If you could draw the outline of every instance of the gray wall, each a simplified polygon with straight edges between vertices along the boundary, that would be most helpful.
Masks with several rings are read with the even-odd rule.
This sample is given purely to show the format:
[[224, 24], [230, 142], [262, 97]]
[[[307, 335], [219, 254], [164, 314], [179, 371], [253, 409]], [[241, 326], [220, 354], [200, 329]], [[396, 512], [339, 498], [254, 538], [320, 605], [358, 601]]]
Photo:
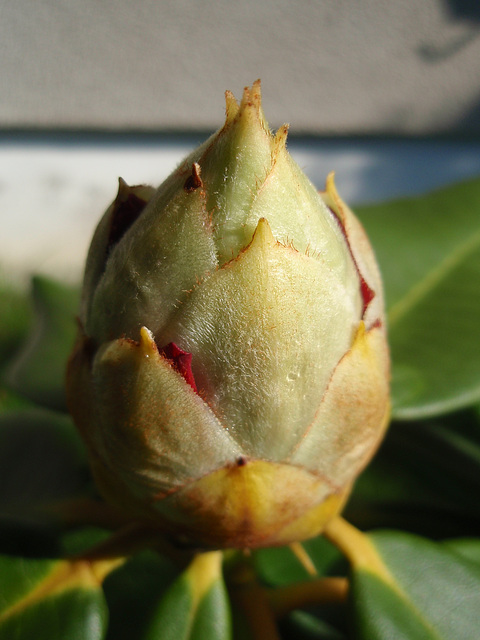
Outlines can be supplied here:
[[480, 1], [452, 0], [217, 0], [122, 0], [103, 2], [96, 0], [2, 0], [0, 7], [0, 128], [69, 128], [171, 130], [213, 129], [220, 125], [223, 115], [223, 91], [229, 87], [239, 97], [243, 86], [261, 76], [266, 115], [273, 126], [290, 121], [292, 133], [343, 134], [433, 134], [447, 132], [480, 133]]

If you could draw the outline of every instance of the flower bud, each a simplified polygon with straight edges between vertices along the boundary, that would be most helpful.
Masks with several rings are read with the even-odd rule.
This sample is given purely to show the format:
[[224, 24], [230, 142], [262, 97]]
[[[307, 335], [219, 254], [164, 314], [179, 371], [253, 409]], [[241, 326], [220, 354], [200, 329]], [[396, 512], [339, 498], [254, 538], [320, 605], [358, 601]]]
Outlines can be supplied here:
[[227, 91], [225, 125], [187, 158], [157, 190], [120, 183], [119, 195], [98, 225], [87, 260], [78, 339], [68, 367], [68, 403], [89, 450], [94, 477], [104, 498], [137, 517], [153, 520], [176, 539], [203, 547], [240, 548], [282, 544], [315, 536], [342, 507], [359, 472], [364, 468], [381, 440], [388, 417], [388, 359], [381, 282], [372, 250], [359, 223], [337, 194], [332, 173], [320, 195], [286, 151], [287, 126], [272, 136], [261, 109], [260, 83], [245, 89], [240, 106]]

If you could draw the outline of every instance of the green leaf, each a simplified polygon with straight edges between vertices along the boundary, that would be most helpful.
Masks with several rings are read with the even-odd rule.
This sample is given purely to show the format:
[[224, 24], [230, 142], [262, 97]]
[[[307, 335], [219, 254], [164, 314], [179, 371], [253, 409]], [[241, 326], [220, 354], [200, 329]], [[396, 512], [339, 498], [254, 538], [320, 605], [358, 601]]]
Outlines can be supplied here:
[[[45, 524], [53, 521], [53, 517], [48, 510], [55, 502], [71, 498], [82, 492], [90, 481], [89, 472], [83, 445], [69, 417], [63, 414], [43, 409], [32, 409], [14, 412], [8, 412], [0, 415], [0, 517], [3, 521], [0, 538], [1, 548], [5, 551], [25, 554], [25, 550], [17, 546], [23, 541], [18, 531], [32, 528], [36, 524]], [[5, 519], [10, 523], [9, 529], [5, 529]]]
[[396, 527], [435, 537], [469, 535], [478, 531], [480, 526], [480, 513], [478, 507], [478, 496], [480, 492], [480, 426], [474, 412], [462, 412], [446, 418], [414, 423], [393, 423], [377, 455], [358, 480], [345, 512], [347, 518], [360, 528], [385, 527]]
[[476, 179], [420, 197], [405, 199], [374, 206], [359, 208], [358, 212], [375, 249], [385, 283], [393, 372], [392, 388], [394, 417], [401, 419], [425, 418], [467, 406], [480, 400], [480, 341], [477, 336], [480, 323], [480, 180]]
[[104, 597], [98, 579], [92, 570], [90, 563], [79, 561], [74, 562], [51, 560], [36, 560], [14, 557], [0, 556], [0, 640], [73, 640], [100, 640], [104, 637], [107, 619], [107, 612]]
[[[253, 561], [257, 575], [263, 582], [271, 586], [284, 586], [312, 578], [289, 546], [259, 549], [253, 553]], [[334, 546], [324, 538], [320, 536], [301, 543], [319, 575], [331, 575], [333, 569], [336, 575], [340, 575], [338, 569], [338, 565], [342, 560], [342, 556]]]
[[367, 536], [377, 561], [364, 561], [353, 567], [351, 599], [357, 637], [367, 640], [431, 640], [470, 640], [478, 635], [480, 603], [480, 566], [470, 562], [441, 544], [432, 542], [417, 536], [396, 532], [378, 532]]
[[347, 640], [347, 636], [341, 631], [327, 622], [312, 614], [301, 610], [298, 610], [291, 613], [285, 621], [280, 625], [283, 632], [282, 637], [289, 638], [293, 638], [296, 640]]
[[152, 551], [146, 551], [134, 556], [115, 572], [108, 576], [103, 585], [109, 611], [109, 623], [107, 635], [107, 640], [128, 640], [144, 638], [151, 620], [164, 593], [178, 575], [178, 569], [167, 559]]
[[8, 369], [6, 375], [6, 382], [11, 389], [27, 397], [38, 404], [60, 410], [66, 410], [65, 395], [65, 371], [67, 359], [72, 348], [76, 331], [75, 320], [79, 299], [78, 290], [43, 277], [35, 277], [32, 282], [32, 293], [34, 302], [35, 316], [30, 334], [21, 351]]
[[26, 397], [14, 392], [7, 388], [0, 386], [0, 413], [8, 412], [22, 409], [32, 407], [36, 407], [37, 405], [28, 399]]
[[64, 557], [86, 553], [92, 548], [107, 540], [111, 535], [111, 531], [95, 526], [82, 526], [77, 529], [68, 529], [62, 533], [58, 546], [59, 556]]
[[480, 567], [480, 539], [476, 538], [461, 538], [459, 539], [455, 539], [449, 540], [443, 543], [446, 548], [460, 555], [468, 561], [478, 564]]
[[230, 610], [225, 587], [221, 573], [221, 552], [212, 552], [197, 555], [189, 567], [174, 583], [161, 600], [144, 640], [203, 640], [207, 638], [211, 640], [229, 640], [231, 636], [231, 629]]

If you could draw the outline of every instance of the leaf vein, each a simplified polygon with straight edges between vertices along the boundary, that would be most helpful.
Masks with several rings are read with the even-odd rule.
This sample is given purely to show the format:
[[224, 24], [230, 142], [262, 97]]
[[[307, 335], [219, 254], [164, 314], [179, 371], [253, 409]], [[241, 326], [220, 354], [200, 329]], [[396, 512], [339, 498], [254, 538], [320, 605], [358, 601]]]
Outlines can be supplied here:
[[458, 246], [453, 252], [448, 255], [433, 269], [429, 272], [412, 287], [409, 290], [403, 297], [392, 306], [388, 312], [388, 324], [390, 328], [396, 324], [429, 293], [445, 279], [463, 260], [467, 259], [470, 254], [480, 247], [480, 230], [467, 240]]

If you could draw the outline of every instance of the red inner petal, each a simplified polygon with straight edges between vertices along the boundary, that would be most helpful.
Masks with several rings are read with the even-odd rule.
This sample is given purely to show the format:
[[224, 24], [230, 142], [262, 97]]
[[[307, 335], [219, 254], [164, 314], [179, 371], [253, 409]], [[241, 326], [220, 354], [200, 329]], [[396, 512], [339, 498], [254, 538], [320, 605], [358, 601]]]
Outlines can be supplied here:
[[192, 354], [184, 351], [171, 341], [170, 343], [160, 349], [160, 354], [169, 360], [174, 369], [183, 376], [185, 380], [196, 393], [197, 389], [192, 370], [191, 368]]
[[364, 316], [367, 308], [369, 304], [375, 296], [375, 292], [371, 288], [364, 279], [359, 270], [355, 262], [359, 276], [361, 280], [361, 292], [363, 300], [363, 304], [362, 317]]

